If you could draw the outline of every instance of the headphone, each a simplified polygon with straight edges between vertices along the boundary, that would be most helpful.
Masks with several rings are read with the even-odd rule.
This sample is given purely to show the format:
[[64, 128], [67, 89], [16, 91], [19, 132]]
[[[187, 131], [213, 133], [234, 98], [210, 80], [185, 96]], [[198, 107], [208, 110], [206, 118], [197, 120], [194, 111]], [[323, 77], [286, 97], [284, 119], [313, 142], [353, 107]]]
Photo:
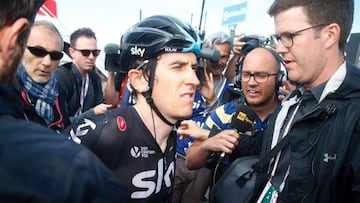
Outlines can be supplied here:
[[275, 51], [273, 49], [262, 46], [253, 45], [249, 44], [245, 44], [242, 51], [242, 55], [241, 59], [238, 63], [238, 65], [237, 74], [235, 78], [235, 85], [241, 88], [241, 73], [243, 66], [244, 61], [248, 53], [249, 53], [256, 48], [263, 48], [267, 50], [273, 55], [277, 62], [280, 66], [280, 69], [276, 79], [275, 88], [276, 91], [278, 91], [280, 86], [282, 85], [282, 82], [283, 78], [287, 77], [285, 66], [285, 64], [281, 56]]

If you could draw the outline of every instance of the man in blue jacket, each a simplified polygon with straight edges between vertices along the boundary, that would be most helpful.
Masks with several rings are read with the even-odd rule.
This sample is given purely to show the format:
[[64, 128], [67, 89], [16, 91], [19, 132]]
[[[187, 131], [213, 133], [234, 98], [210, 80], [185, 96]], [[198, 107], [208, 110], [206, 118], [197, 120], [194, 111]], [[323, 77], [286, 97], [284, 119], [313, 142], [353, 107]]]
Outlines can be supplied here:
[[125, 202], [124, 195], [124, 187], [96, 157], [84, 147], [75, 143], [63, 136], [58, 134], [52, 130], [38, 124], [25, 120], [21, 100], [10, 87], [16, 71], [22, 57], [30, 30], [39, 7], [43, 4], [44, 0], [2, 0], [0, 8], [0, 124], [0, 202], [108, 202]]

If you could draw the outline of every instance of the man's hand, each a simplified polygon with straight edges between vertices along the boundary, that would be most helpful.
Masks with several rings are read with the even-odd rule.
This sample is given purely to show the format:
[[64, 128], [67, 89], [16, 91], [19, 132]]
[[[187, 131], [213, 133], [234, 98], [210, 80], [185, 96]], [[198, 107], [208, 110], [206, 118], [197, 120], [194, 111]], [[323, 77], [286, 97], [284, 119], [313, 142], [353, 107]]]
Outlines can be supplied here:
[[283, 96], [281, 93], [278, 97], [278, 99], [282, 101], [283, 100], [285, 99], [286, 95], [287, 95], [292, 91], [295, 89], [296, 89], [296, 85], [291, 83], [291, 82], [284, 78], [282, 82], [283, 85], [279, 87], [279, 90], [282, 94], [283, 92]]
[[108, 110], [107, 109], [112, 107], [112, 106], [111, 104], [107, 104], [101, 103], [103, 104], [100, 104], [94, 107], [94, 114], [97, 115], [103, 113], [104, 113]]
[[204, 68], [204, 74], [205, 78], [204, 79], [203, 84], [199, 92], [204, 97], [206, 101], [210, 104], [216, 101], [217, 99], [215, 94], [214, 85], [213, 77], [212, 73], [207, 73], [206, 68]]
[[208, 138], [210, 131], [202, 128], [193, 121], [191, 120], [185, 120], [183, 121], [182, 121], [177, 131], [177, 134], [179, 134], [181, 140], [187, 138], [185, 137], [190, 136], [194, 138], [195, 139], [204, 140]]

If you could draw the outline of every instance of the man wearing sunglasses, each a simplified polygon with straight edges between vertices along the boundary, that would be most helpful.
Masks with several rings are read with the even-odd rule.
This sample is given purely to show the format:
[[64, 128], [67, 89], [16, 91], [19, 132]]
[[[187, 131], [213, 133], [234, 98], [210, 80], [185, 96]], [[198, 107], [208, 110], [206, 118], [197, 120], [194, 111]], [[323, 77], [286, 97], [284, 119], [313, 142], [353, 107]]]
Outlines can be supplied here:
[[24, 113], [27, 119], [51, 128], [60, 132], [69, 122], [68, 118], [63, 115], [63, 102], [58, 97], [57, 83], [55, 78], [54, 73], [59, 64], [62, 57], [63, 40], [59, 32], [55, 26], [49, 22], [45, 21], [36, 21], [32, 27], [23, 58], [22, 63], [19, 67], [13, 84], [14, 88], [21, 97], [24, 104]]
[[65, 99], [65, 111], [71, 122], [91, 115], [95, 115], [106, 112], [111, 105], [107, 105], [103, 103], [103, 92], [100, 78], [95, 71], [95, 63], [100, 51], [97, 47], [97, 40], [94, 32], [89, 28], [79, 28], [70, 35], [70, 45], [69, 52], [72, 58], [72, 62], [65, 64], [58, 69], [56, 73], [59, 85], [59, 95]]

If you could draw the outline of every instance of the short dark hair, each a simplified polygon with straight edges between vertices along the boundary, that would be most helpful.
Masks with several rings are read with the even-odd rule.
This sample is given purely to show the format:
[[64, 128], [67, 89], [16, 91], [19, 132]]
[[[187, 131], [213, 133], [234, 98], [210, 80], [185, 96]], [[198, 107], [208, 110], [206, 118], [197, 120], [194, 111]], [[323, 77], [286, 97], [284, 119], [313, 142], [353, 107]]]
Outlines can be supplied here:
[[94, 31], [92, 29], [85, 27], [84, 28], [80, 28], [74, 31], [70, 36], [70, 43], [71, 47], [74, 47], [76, 42], [79, 37], [84, 36], [90, 38], [94, 38], [96, 41], [96, 36]]
[[22, 18], [26, 18], [29, 22], [29, 26], [19, 35], [18, 40], [18, 44], [22, 45], [23, 46], [25, 45], [30, 32], [30, 29], [34, 21], [36, 14], [38, 10], [44, 2], [46, 0], [1, 0], [0, 13], [0, 29], [2, 29], [5, 25], [16, 21], [17, 19]]
[[268, 13], [272, 17], [283, 11], [284, 11], [296, 6], [300, 6], [304, 8], [307, 15], [309, 19], [311, 25], [326, 24], [336, 23], [340, 26], [341, 30], [339, 42], [339, 48], [344, 52], [348, 36], [350, 33], [353, 21], [354, 7], [354, 0], [275, 0], [269, 9]]

